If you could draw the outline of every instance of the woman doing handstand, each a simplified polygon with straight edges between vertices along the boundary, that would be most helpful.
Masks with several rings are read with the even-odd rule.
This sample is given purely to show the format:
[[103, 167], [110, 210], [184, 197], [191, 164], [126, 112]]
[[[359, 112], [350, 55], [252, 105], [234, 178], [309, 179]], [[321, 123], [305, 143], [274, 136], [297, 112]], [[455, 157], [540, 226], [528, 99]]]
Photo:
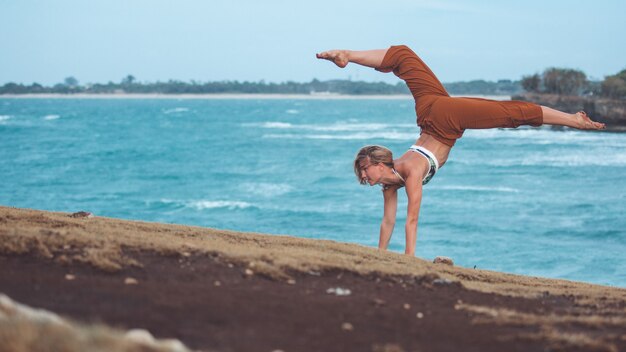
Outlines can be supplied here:
[[384, 213], [380, 229], [379, 248], [386, 250], [395, 224], [397, 204], [397, 190], [402, 187], [406, 187], [408, 206], [405, 228], [406, 238], [405, 254], [415, 255], [418, 218], [422, 195], [422, 188], [445, 163], [456, 140], [461, 137], [465, 129], [515, 128], [521, 125], [540, 126], [544, 124], [570, 127], [588, 130], [596, 130], [605, 128], [604, 124], [592, 121], [582, 110], [572, 115], [543, 106], [521, 101], [499, 101], [475, 98], [450, 97], [438, 79], [425, 63], [407, 45], [392, 46], [388, 49], [360, 51], [340, 50], [327, 51], [317, 54], [317, 58], [331, 61], [341, 68], [351, 62], [376, 69], [382, 72], [391, 72], [405, 81], [414, 98], [417, 117], [417, 124], [421, 129], [420, 138], [399, 158], [394, 160], [390, 150], [382, 146], [370, 145], [360, 149], [354, 161], [354, 171], [360, 184], [383, 185]]

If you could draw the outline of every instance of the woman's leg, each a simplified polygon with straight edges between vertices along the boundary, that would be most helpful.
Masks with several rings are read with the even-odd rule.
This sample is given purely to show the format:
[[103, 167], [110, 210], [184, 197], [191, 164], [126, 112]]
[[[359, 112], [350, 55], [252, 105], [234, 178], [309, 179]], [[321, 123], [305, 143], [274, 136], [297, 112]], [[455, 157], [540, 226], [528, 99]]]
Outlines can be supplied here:
[[422, 111], [426, 108], [418, 98], [428, 95], [441, 96], [449, 97], [444, 87], [427, 65], [406, 45], [398, 45], [385, 49], [360, 51], [342, 50], [333, 50], [324, 52], [317, 54], [317, 58], [324, 59], [331, 61], [341, 68], [345, 67], [348, 63], [353, 62], [367, 67], [371, 67], [381, 72], [392, 72], [398, 77], [404, 80], [412, 94], [416, 100], [416, 107]]
[[603, 129], [605, 125], [589, 119], [583, 111], [575, 114], [569, 114], [543, 106], [532, 103], [520, 101], [500, 101], [477, 98], [455, 97], [438, 97], [436, 101], [432, 104], [429, 111], [429, 117], [422, 127], [422, 131], [444, 140], [451, 141], [447, 145], [452, 145], [454, 140], [460, 138], [466, 129], [516, 128], [523, 125], [540, 126], [544, 124], [570, 127], [580, 129], [594, 130]]
[[545, 106], [541, 106], [543, 114], [543, 123], [545, 124], [561, 126], [566, 126], [579, 129], [591, 130], [605, 129], [605, 124], [593, 121], [582, 111], [572, 114], [565, 113]]
[[315, 55], [317, 58], [331, 61], [341, 68], [345, 67], [348, 63], [352, 62], [361, 65], [374, 68], [380, 67], [383, 60], [388, 49], [379, 49], [377, 50], [354, 51], [350, 50], [332, 50], [323, 52]]

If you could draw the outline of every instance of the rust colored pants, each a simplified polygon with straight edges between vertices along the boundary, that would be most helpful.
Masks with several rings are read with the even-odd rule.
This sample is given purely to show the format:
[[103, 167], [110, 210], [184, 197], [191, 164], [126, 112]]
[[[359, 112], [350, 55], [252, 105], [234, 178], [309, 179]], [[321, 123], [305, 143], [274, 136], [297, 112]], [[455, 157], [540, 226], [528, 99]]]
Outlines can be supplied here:
[[382, 72], [392, 72], [406, 82], [415, 100], [415, 106], [417, 117], [417, 123], [423, 133], [431, 135], [439, 141], [452, 147], [457, 139], [461, 137], [465, 129], [480, 129], [508, 127], [513, 128], [523, 125], [540, 126], [543, 122], [543, 114], [540, 106], [532, 103], [517, 101], [499, 101], [477, 98], [464, 98], [450, 97], [438, 79], [425, 63], [407, 46], [401, 45], [390, 47], [385, 56], [381, 66], [375, 69]]

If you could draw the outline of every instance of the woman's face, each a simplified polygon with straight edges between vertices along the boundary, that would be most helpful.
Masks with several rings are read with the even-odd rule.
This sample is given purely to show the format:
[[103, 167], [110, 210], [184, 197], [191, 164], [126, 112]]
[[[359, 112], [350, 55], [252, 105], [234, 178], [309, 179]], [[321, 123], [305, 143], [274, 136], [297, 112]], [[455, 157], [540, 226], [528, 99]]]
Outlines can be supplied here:
[[372, 186], [380, 182], [382, 175], [382, 164], [374, 164], [370, 162], [369, 157], [360, 163], [361, 171], [361, 178], [363, 179]]

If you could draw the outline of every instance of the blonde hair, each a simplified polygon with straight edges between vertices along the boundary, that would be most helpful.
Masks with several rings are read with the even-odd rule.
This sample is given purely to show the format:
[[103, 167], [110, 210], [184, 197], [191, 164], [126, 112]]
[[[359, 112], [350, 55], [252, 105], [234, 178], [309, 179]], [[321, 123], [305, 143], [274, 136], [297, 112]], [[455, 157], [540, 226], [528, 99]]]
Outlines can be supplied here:
[[391, 168], [394, 168], [392, 152], [387, 148], [382, 146], [376, 145], [368, 145], [361, 148], [357, 154], [354, 161], [354, 171], [357, 178], [360, 184], [364, 184], [367, 182], [361, 177], [362, 169], [360, 163], [364, 160], [369, 159], [370, 164], [383, 164]]

